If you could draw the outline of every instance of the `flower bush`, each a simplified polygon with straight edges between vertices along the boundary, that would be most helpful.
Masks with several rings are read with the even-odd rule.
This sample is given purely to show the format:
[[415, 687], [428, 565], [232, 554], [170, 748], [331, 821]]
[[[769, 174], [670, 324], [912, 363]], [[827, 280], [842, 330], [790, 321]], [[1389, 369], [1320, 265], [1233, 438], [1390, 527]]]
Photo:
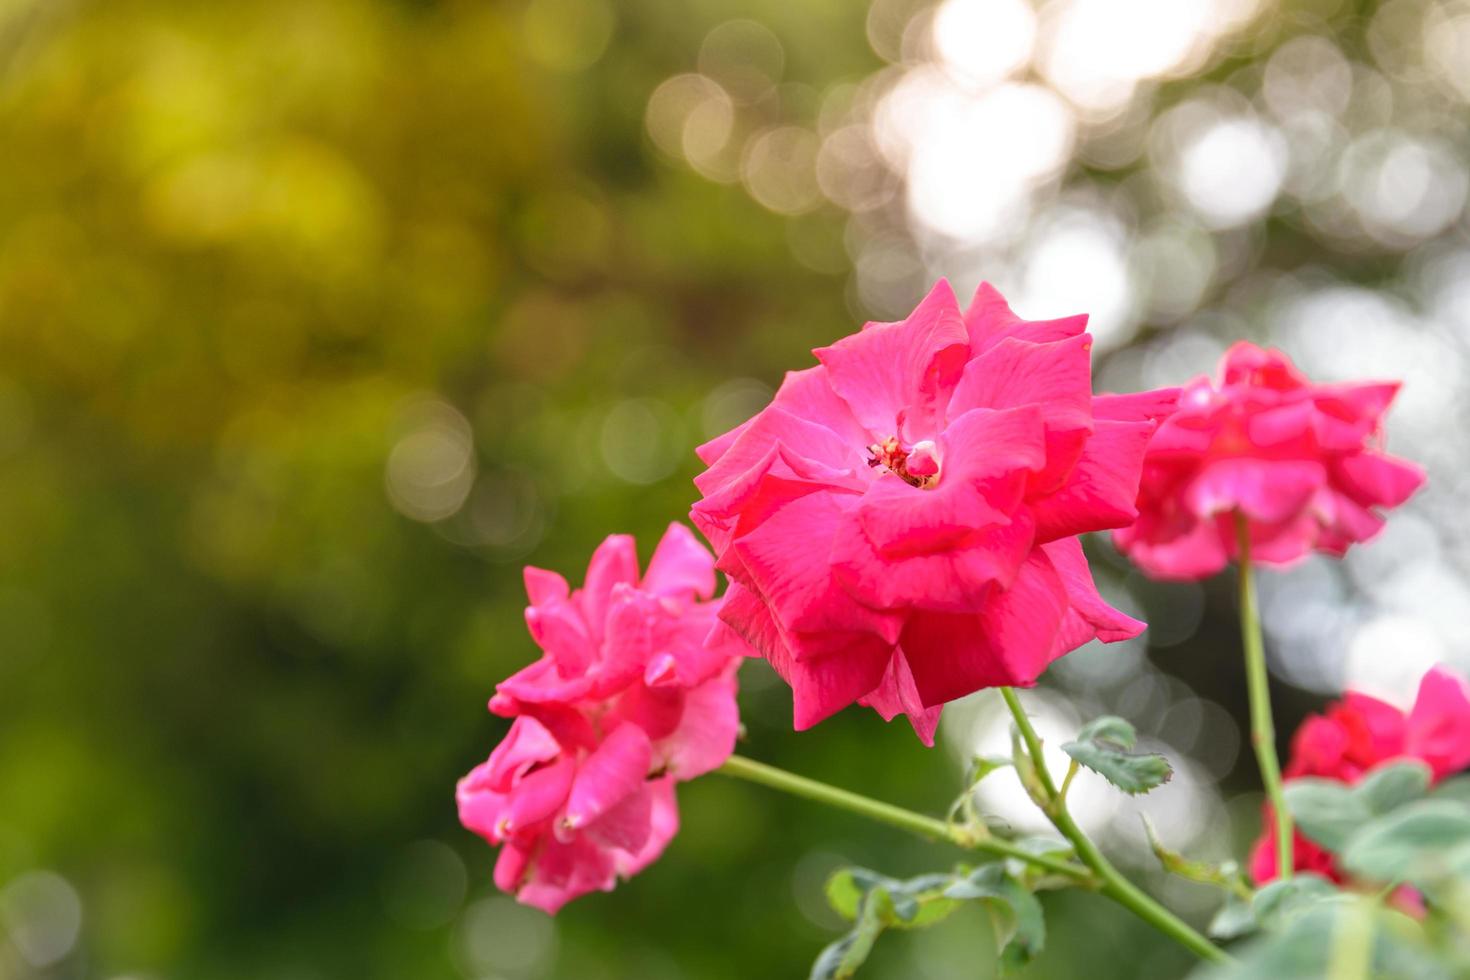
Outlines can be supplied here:
[[[501, 848], [494, 875], [498, 886], [546, 912], [638, 872], [660, 856], [678, 829], [676, 783], [716, 770], [943, 841], [977, 860], [904, 880], [850, 867], [830, 879], [827, 897], [853, 927], [816, 957], [814, 980], [853, 976], [884, 930], [929, 927], [971, 901], [992, 917], [1003, 967], [1025, 964], [1046, 942], [1041, 891], [1078, 886], [1118, 904], [1195, 954], [1209, 976], [1470, 976], [1470, 781], [1452, 776], [1470, 764], [1470, 685], [1445, 667], [1429, 671], [1407, 711], [1354, 691], [1304, 723], [1280, 772], [1253, 569], [1343, 552], [1379, 531], [1383, 511], [1402, 503], [1424, 482], [1419, 467], [1382, 452], [1382, 421], [1396, 383], [1312, 384], [1280, 353], [1241, 343], [1227, 352], [1216, 380], [1197, 379], [1182, 390], [1094, 395], [1084, 317], [1026, 322], [986, 285], [964, 311], [942, 281], [904, 321], [873, 324], [816, 352], [817, 366], [789, 373], [767, 408], [696, 451], [705, 464], [691, 516], [715, 552], [673, 523], [641, 575], [632, 538], [612, 535], [595, 552], [580, 590], [552, 572], [527, 568], [527, 625], [543, 656], [497, 686], [490, 711], [513, 721], [502, 743], [458, 785], [461, 822]], [[1188, 859], [1148, 832], [1162, 869], [1221, 891], [1222, 907], [1205, 933], [1149, 896], [1112, 864], [1071, 815], [1067, 790], [1084, 766], [1130, 795], [1158, 790], [1173, 773], [1163, 756], [1138, 750], [1136, 730], [1125, 718], [1095, 718], [1062, 746], [1070, 765], [1057, 779], [1018, 694], [1059, 657], [1087, 642], [1129, 639], [1145, 628], [1099, 596], [1078, 536], [1110, 528], [1121, 550], [1150, 576], [1201, 579], [1235, 561], [1253, 742], [1266, 794], [1266, 831], [1251, 852], [1249, 869]], [[733, 755], [738, 728], [734, 674], [742, 656], [764, 657], [791, 687], [797, 731], [855, 702], [908, 721], [930, 746], [944, 704], [995, 687], [1013, 720], [1011, 755], [975, 759], [964, 791], [941, 820]], [[1016, 839], [979, 811], [975, 787], [991, 773], [1009, 768], [1056, 834]], [[717, 599], [717, 569], [730, 583]]]

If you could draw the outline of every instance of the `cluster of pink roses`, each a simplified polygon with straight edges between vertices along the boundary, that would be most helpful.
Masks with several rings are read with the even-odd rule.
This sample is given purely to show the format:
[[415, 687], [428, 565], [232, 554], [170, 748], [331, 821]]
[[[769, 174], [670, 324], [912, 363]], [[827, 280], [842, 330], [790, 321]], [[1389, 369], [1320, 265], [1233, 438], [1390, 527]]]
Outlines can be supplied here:
[[[1078, 535], [1112, 529], [1117, 546], [1151, 576], [1202, 579], [1236, 556], [1236, 521], [1244, 518], [1254, 558], [1279, 566], [1318, 550], [1337, 555], [1382, 527], [1376, 510], [1401, 504], [1424, 480], [1419, 468], [1380, 451], [1381, 421], [1396, 384], [1312, 385], [1281, 354], [1241, 342], [1226, 354], [1218, 378], [1132, 395], [1094, 395], [1085, 317], [1023, 321], [985, 284], [964, 311], [942, 281], [908, 318], [874, 324], [815, 353], [818, 365], [788, 374], [768, 408], [697, 450], [705, 465], [691, 519], [714, 548], [713, 558], [683, 525], [671, 525], [641, 580], [631, 538], [611, 536], [595, 554], [580, 591], [550, 572], [527, 568], [528, 625], [544, 656], [498, 686], [490, 710], [515, 720], [503, 743], [458, 786], [461, 820], [501, 849], [496, 884], [547, 910], [638, 871], [658, 856], [678, 826], [673, 784], [718, 767], [732, 753], [737, 726], [734, 671], [741, 654], [765, 658], [793, 689], [795, 728], [805, 729], [856, 701], [891, 719], [902, 713], [930, 745], [943, 704], [989, 686], [1031, 686], [1053, 660], [1096, 638], [1108, 643], [1137, 636], [1145, 625], [1108, 606], [1095, 587]], [[1357, 765], [1398, 754], [1418, 755], [1454, 770], [1470, 761], [1437, 740], [1435, 724], [1453, 710], [1456, 735], [1470, 722], [1470, 700], [1445, 694], [1438, 673], [1425, 681], [1431, 706], [1413, 711], [1389, 736], [1388, 708], [1354, 695], [1328, 719], [1353, 709], [1369, 720], [1371, 750], [1341, 751]], [[1300, 762], [1292, 770], [1352, 779], [1349, 770]], [[1298, 754], [1320, 752], [1325, 736], [1302, 734]], [[725, 595], [716, 600], [715, 569], [730, 579]], [[1271, 875], [1262, 857], [1255, 876]]]

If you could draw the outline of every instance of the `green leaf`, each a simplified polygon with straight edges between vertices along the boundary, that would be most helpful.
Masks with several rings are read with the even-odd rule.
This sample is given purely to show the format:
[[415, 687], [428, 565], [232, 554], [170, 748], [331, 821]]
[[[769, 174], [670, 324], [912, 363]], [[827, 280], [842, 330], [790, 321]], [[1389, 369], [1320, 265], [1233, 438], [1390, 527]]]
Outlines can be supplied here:
[[919, 876], [895, 883], [890, 888], [897, 917], [890, 925], [907, 929], [926, 928], [948, 917], [960, 903], [945, 897], [944, 892], [954, 880], [953, 874], [932, 873]]
[[1351, 788], [1340, 782], [1316, 778], [1299, 778], [1289, 781], [1283, 788], [1284, 800], [1297, 828], [1309, 839], [1335, 852], [1340, 851], [1348, 836], [1364, 822], [1352, 795]]
[[1429, 795], [1432, 799], [1453, 801], [1470, 809], [1470, 775], [1463, 775], [1444, 780], [1435, 787]]
[[1429, 783], [1430, 771], [1422, 762], [1406, 761], [1380, 766], [1354, 787], [1337, 781], [1313, 778], [1294, 779], [1286, 784], [1284, 791], [1287, 807], [1300, 830], [1311, 840], [1336, 853], [1341, 853], [1349, 837], [1366, 823], [1424, 795]]
[[1320, 875], [1309, 872], [1299, 872], [1289, 879], [1270, 882], [1255, 893], [1251, 905], [1252, 914], [1257, 922], [1266, 927], [1278, 927], [1288, 922], [1296, 915], [1320, 902], [1334, 898], [1341, 894], [1331, 881]]
[[1237, 891], [1245, 890], [1245, 884], [1238, 865], [1233, 860], [1217, 864], [1190, 859], [1164, 845], [1159, 838], [1151, 820], [1145, 815], [1140, 815], [1152, 850], [1165, 871], [1189, 880]]
[[956, 798], [949, 809], [947, 819], [952, 823], [963, 820], [962, 826], [971, 833], [977, 836], [986, 836], [990, 831], [984, 821], [976, 812], [974, 794], [984, 778], [999, 769], [1013, 766], [1013, 760], [1007, 757], [996, 755], [978, 755], [972, 758], [966, 778], [964, 791]]
[[841, 977], [851, 977], [855, 971], [842, 972], [845, 968], [843, 964], [849, 950], [855, 942], [855, 935], [848, 933], [829, 944], [819, 954], [809, 975], [809, 980], [836, 980]]
[[955, 875], [951, 873], [928, 873], [899, 881], [891, 881], [891, 885], [898, 891], [908, 894], [916, 895], [937, 890], [941, 891], [954, 881]]
[[967, 782], [972, 789], [987, 776], [1000, 769], [1012, 766], [1013, 762], [1011, 758], [999, 755], [976, 755], [971, 762]]
[[1401, 807], [1363, 827], [1349, 837], [1342, 852], [1344, 864], [1349, 871], [1364, 878], [1388, 884], [1403, 881], [1421, 883], [1438, 881], [1454, 872], [1449, 856], [1451, 852], [1470, 844], [1470, 810], [1449, 799], [1428, 799]]
[[[945, 919], [966, 900], [979, 900], [985, 905], [997, 937], [1002, 963], [1016, 966], [1029, 961], [1043, 946], [1046, 931], [1040, 903], [1024, 881], [1008, 873], [1006, 863], [994, 862], [972, 870], [962, 867], [955, 873], [931, 873], [899, 881], [862, 868], [840, 868], [827, 880], [826, 893], [831, 906], [840, 914], [854, 922], [854, 928], [821, 951], [810, 976], [818, 980], [850, 977], [866, 959], [876, 939], [886, 929], [920, 929]], [[1060, 842], [1043, 838], [1033, 838], [1021, 845], [1036, 853], [1056, 851]]]
[[1337, 918], [1336, 910], [1324, 904], [1312, 907], [1283, 928], [1273, 930], [1251, 941], [1238, 950], [1231, 950], [1240, 958], [1234, 962], [1218, 966], [1203, 974], [1211, 980], [1321, 980], [1332, 975], [1329, 963]]
[[998, 769], [1012, 764], [1009, 759], [993, 756], [975, 756], [966, 776], [965, 787], [950, 805], [946, 815], [947, 822], [976, 840], [989, 836], [991, 832], [986, 819], [978, 812], [976, 795], [980, 782], [988, 775]]
[[860, 903], [854, 928], [824, 949], [819, 955], [810, 974], [811, 980], [845, 980], [854, 976], [857, 970], [866, 960], [892, 912], [892, 904], [885, 889], [875, 888], [866, 893]]
[[1033, 835], [1022, 838], [1012, 841], [1014, 846], [1030, 854], [1063, 857], [1070, 857], [1074, 852], [1073, 845], [1068, 841], [1059, 837], [1047, 835]]
[[1401, 914], [1385, 908], [1372, 898], [1339, 893], [1336, 897], [1309, 905], [1282, 926], [1231, 950], [1239, 958], [1233, 963], [1212, 967], [1190, 976], [1219, 980], [1321, 980], [1325, 977], [1390, 978], [1398, 980], [1453, 980], [1467, 976], [1462, 959], [1442, 948], [1437, 950], [1428, 943], [1429, 935], [1416, 923]]
[[1213, 938], [1221, 940], [1233, 939], [1255, 931], [1258, 927], [1258, 923], [1252, 910], [1251, 903], [1232, 893], [1226, 899], [1225, 903], [1207, 926], [1207, 933]]
[[850, 867], [837, 870], [828, 879], [825, 890], [829, 904], [838, 914], [851, 921], [856, 920], [863, 897], [873, 888], [895, 883], [890, 879], [863, 868]]
[[855, 920], [861, 912], [864, 900], [874, 892], [881, 891], [887, 895], [893, 914], [884, 924], [889, 927], [906, 928], [923, 928], [941, 920], [950, 914], [958, 904], [943, 898], [944, 890], [955, 880], [952, 874], [928, 874], [902, 881], [890, 878], [862, 868], [843, 868], [833, 873], [826, 883], [826, 893], [830, 906], [846, 919]]
[[852, 976], [867, 958], [878, 936], [887, 928], [914, 929], [925, 928], [946, 918], [961, 904], [961, 900], [947, 896], [946, 892], [958, 880], [954, 874], [943, 873], [925, 874], [905, 880], [894, 879], [863, 868], [843, 868], [833, 873], [826, 883], [826, 895], [833, 909], [854, 923], [853, 929], [829, 945], [819, 954], [811, 973], [812, 980], [833, 980]]
[[1130, 794], [1145, 793], [1167, 782], [1173, 775], [1172, 767], [1162, 755], [1148, 753], [1137, 753], [1130, 751], [1136, 743], [1136, 731], [1129, 722], [1113, 716], [1104, 716], [1088, 724], [1079, 732], [1076, 740], [1063, 744], [1062, 749], [1078, 763], [1100, 774], [1115, 786]]
[[[1011, 931], [1011, 939], [1002, 949], [1002, 961], [1005, 966], [1014, 968], [1028, 963], [1043, 950], [1045, 939], [1045, 925], [1043, 909], [1038, 899], [1013, 879], [1008, 879], [1006, 904], [1014, 920]], [[992, 915], [996, 914], [993, 902]]]
[[1117, 716], [1101, 716], [1084, 726], [1077, 735], [1077, 741], [1104, 740], [1114, 742], [1125, 748], [1133, 748], [1136, 743], [1136, 729], [1131, 723]]
[[1009, 967], [1023, 965], [1042, 950], [1045, 940], [1045, 927], [1043, 909], [1035, 896], [1008, 873], [1001, 863], [982, 866], [963, 878], [956, 879], [944, 893], [949, 898], [979, 900], [986, 905], [991, 917], [1003, 963]]
[[[1007, 858], [1005, 864], [1008, 873], [1032, 892], [1076, 885], [1076, 880], [1068, 876], [1054, 873], [1017, 858]], [[1059, 838], [1039, 835], [1018, 839], [1012, 842], [1016, 847], [1030, 854], [1049, 856], [1064, 860], [1070, 860], [1076, 855], [1071, 843]]]
[[963, 876], [957, 876], [946, 889], [944, 893], [947, 897], [958, 899], [1000, 898], [1000, 882], [1007, 877], [1004, 866], [999, 863], [989, 863], [981, 866]]
[[1386, 814], [1407, 803], [1421, 798], [1428, 789], [1432, 776], [1430, 766], [1418, 760], [1406, 760], [1398, 762], [1381, 765], [1370, 772], [1354, 789], [1354, 795], [1366, 804], [1367, 810], [1374, 815]]

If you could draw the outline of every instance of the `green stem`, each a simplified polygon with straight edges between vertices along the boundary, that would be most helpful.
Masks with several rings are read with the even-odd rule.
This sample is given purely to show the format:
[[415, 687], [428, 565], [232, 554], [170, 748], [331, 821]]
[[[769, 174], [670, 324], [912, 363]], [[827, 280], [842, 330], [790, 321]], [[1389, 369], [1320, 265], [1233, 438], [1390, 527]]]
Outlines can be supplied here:
[[1079, 764], [1073, 759], [1069, 765], [1058, 794], [1058, 800], [1061, 805], [1065, 805], [1066, 799], [1071, 786], [1079, 770]]
[[732, 755], [720, 768], [720, 772], [857, 814], [931, 839], [943, 840], [965, 849], [988, 853], [997, 857], [1014, 858], [1054, 873], [1085, 881], [1092, 876], [1084, 867], [1046, 855], [1031, 853], [1007, 841], [989, 837], [979, 838], [944, 821], [845, 790], [737, 755]]
[[1124, 877], [1106, 858], [1072, 818], [1045, 764], [1040, 740], [1013, 689], [1001, 686], [1000, 691], [1012, 715], [1049, 805], [1043, 811], [1059, 832], [1071, 842], [1079, 859], [1102, 881], [1101, 892], [1205, 960], [1219, 963], [1231, 961], [1227, 954]]
[[1251, 716], [1251, 739], [1268, 799], [1274, 813], [1276, 826], [1277, 876], [1280, 880], [1290, 879], [1294, 869], [1294, 835], [1291, 816], [1284, 800], [1270, 699], [1269, 686], [1250, 550], [1249, 528], [1245, 515], [1236, 513], [1238, 556], [1239, 607]]

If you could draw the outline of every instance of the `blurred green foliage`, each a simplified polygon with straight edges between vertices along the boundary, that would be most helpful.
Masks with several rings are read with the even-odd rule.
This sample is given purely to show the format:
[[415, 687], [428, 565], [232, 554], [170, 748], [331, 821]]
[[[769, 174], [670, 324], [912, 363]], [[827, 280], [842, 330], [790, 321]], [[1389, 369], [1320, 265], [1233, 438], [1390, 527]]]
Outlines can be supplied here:
[[[846, 325], [840, 290], [786, 260], [782, 224], [734, 190], [658, 165], [643, 142], [642, 104], [720, 12], [652, 2], [618, 9], [611, 47], [591, 74], [559, 74], [535, 58], [537, 20], [518, 5], [343, 2], [10, 4], [0, 9], [0, 452], [0, 625], [0, 880], [40, 867], [64, 874], [82, 898], [82, 945], [55, 975], [220, 977], [457, 976], [502, 966], [571, 977], [779, 975], [807, 961], [824, 936], [793, 910], [790, 866], [831, 831], [803, 810], [715, 780], [686, 794], [684, 835], [639, 890], [591, 899], [557, 921], [556, 950], [466, 951], [452, 865], [438, 878], [414, 864], [410, 841], [439, 839], [464, 857], [472, 902], [488, 894], [491, 851], [456, 826], [452, 782], [493, 746], [500, 725], [482, 709], [494, 683], [533, 655], [520, 621], [522, 557], [575, 573], [601, 535], [622, 528], [650, 535], [687, 508], [705, 397], [738, 363], [767, 374]], [[452, 404], [472, 426], [489, 527], [473, 532], [405, 519], [384, 492], [384, 464], [421, 401]], [[623, 482], [603, 464], [598, 430], [610, 409], [636, 394], [667, 408], [655, 433], [678, 466], [648, 487]], [[908, 770], [913, 746], [867, 720]], [[0, 975], [26, 975], [25, 960], [7, 950]], [[831, 51], [862, 52], [861, 33]], [[769, 717], [788, 710], [772, 690]]]

